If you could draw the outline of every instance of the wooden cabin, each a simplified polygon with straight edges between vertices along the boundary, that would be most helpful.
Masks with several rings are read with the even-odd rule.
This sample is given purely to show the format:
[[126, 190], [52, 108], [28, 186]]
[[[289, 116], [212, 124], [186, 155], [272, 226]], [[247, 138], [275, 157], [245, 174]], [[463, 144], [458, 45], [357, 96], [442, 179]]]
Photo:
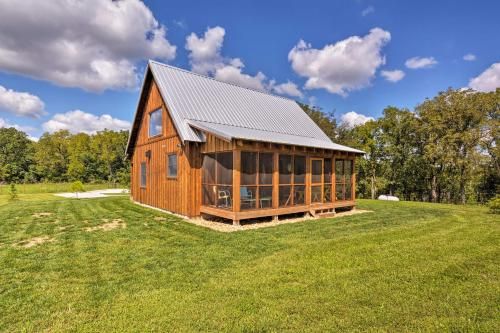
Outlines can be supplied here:
[[241, 87], [160, 63], [149, 61], [127, 147], [127, 154], [131, 161], [131, 197], [135, 202], [189, 217], [209, 215], [232, 220], [235, 225], [242, 220], [263, 217], [277, 217], [285, 214], [308, 213], [312, 214], [333, 213], [337, 207], [355, 207], [355, 182], [354, 165], [356, 157], [364, 153], [359, 150], [333, 143], [293, 100]]

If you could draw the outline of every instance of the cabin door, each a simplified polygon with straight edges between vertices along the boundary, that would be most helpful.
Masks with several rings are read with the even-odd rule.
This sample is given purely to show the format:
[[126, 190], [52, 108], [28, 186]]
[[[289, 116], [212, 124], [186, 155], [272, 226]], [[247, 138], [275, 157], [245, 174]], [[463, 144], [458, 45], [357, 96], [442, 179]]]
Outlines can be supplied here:
[[324, 160], [321, 158], [312, 158], [311, 161], [311, 202], [312, 204], [317, 203], [323, 203], [323, 178]]

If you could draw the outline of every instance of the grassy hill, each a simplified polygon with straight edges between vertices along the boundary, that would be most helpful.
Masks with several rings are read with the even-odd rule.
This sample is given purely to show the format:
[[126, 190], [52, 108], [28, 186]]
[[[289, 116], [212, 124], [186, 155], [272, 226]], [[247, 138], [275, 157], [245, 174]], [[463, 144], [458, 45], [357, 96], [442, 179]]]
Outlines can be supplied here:
[[125, 197], [85, 200], [61, 199], [48, 194], [25, 195], [12, 204], [0, 196], [0, 331], [323, 331], [327, 330], [416, 331], [500, 331], [500, 219], [481, 207], [398, 202], [360, 201], [359, 207], [375, 212], [333, 219], [324, 219], [228, 234], [205, 229], [133, 204]]

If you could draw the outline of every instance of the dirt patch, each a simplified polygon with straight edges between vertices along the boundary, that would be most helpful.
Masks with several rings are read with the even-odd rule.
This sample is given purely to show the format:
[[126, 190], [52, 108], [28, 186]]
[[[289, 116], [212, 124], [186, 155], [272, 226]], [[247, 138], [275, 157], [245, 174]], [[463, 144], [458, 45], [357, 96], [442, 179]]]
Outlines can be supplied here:
[[167, 218], [158, 216], [153, 218], [155, 219], [153, 220], [158, 221], [166, 221], [166, 219]]
[[332, 218], [336, 218], [345, 216], [349, 216], [358, 214], [374, 212], [369, 210], [353, 209], [353, 210], [342, 212], [336, 213], [335, 216], [329, 217]]
[[31, 216], [35, 218], [40, 218], [47, 217], [53, 215], [53, 213], [49, 212], [38, 212], [40, 213], [35, 213]]
[[[317, 217], [306, 216], [298, 218], [285, 218], [277, 221], [275, 220], [264, 221], [256, 223], [246, 223], [239, 226], [236, 226], [229, 223], [224, 223], [220, 221], [214, 220], [214, 221], [201, 218], [191, 219], [186, 220], [187, 222], [212, 229], [217, 231], [224, 232], [231, 232], [248, 230], [257, 229], [276, 226], [284, 224], [295, 223], [321, 219], [323, 217]], [[334, 216], [327, 217], [330, 218], [336, 218], [358, 214], [373, 212], [368, 210], [363, 210], [356, 209], [349, 211], [336, 213]]]
[[35, 237], [28, 240], [22, 241], [16, 244], [18, 246], [26, 248], [30, 248], [44, 243], [56, 241], [54, 239], [47, 236], [41, 236], [39, 237]]
[[110, 221], [109, 219], [103, 219], [101, 220], [105, 223], [98, 226], [85, 228], [85, 231], [90, 232], [92, 232], [100, 230], [104, 231], [108, 231], [116, 229], [121, 229], [126, 228], [126, 223], [121, 219], [114, 219]]

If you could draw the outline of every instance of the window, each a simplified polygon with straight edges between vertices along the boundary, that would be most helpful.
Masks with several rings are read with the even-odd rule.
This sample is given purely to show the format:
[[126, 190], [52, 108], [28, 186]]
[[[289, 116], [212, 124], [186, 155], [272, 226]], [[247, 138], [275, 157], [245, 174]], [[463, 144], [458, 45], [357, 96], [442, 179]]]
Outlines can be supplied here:
[[157, 136], [162, 134], [162, 110], [161, 108], [154, 111], [149, 114], [149, 137], [152, 137]]
[[202, 172], [202, 204], [208, 206], [214, 206], [219, 208], [228, 209], [232, 209], [232, 199], [233, 193], [232, 188], [233, 156], [232, 152], [222, 152], [220, 153], [205, 154], [203, 157]]
[[171, 154], [167, 155], [167, 176], [170, 178], [176, 178], [177, 176], [177, 155], [175, 154]]
[[342, 160], [340, 159], [335, 161], [335, 199], [338, 201], [348, 200], [352, 200], [352, 179], [353, 179], [352, 175], [353, 173], [352, 160]]
[[144, 188], [146, 187], [146, 183], [147, 177], [146, 179], [147, 167], [146, 162], [142, 162], [140, 165], [140, 185], [143, 189]]

